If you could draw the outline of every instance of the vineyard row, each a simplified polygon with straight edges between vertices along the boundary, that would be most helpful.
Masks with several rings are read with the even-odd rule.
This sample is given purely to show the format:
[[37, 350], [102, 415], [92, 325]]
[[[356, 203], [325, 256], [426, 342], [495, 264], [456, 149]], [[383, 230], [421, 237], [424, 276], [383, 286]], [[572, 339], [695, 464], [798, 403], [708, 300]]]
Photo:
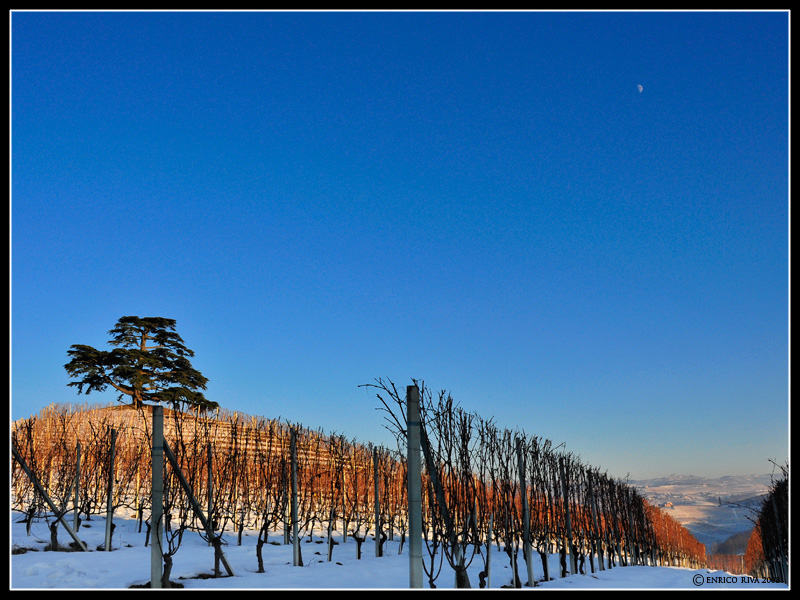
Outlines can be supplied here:
[[[434, 562], [444, 556], [459, 577], [474, 560], [487, 560], [480, 548], [491, 543], [503, 549], [516, 569], [518, 551], [523, 550], [523, 564], [539, 553], [547, 578], [546, 554], [560, 553], [563, 574], [583, 572], [587, 556], [592, 569], [632, 564], [699, 566], [705, 563], [705, 547], [664, 511], [648, 503], [634, 488], [582, 463], [578, 457], [554, 448], [551, 441], [507, 430], [460, 409], [445, 392], [435, 396], [422, 386], [422, 409], [424, 440], [422, 511], [426, 548], [425, 571], [432, 586], [439, 573]], [[215, 535], [252, 529], [259, 531], [262, 544], [272, 532], [290, 532], [291, 506], [290, 439], [296, 442], [296, 509], [294, 526], [303, 538], [331, 526], [361, 542], [371, 533], [378, 541], [408, 534], [407, 460], [404, 453], [283, 422], [221, 410], [212, 415], [164, 410], [164, 435], [197, 501], [208, 511]], [[113, 512], [127, 507], [147, 523], [151, 502], [151, 456], [152, 422], [149, 407], [52, 405], [33, 417], [13, 423], [12, 443], [56, 505], [73, 511], [77, 520], [108, 511], [109, 495]], [[202, 528], [180, 488], [175, 471], [166, 468], [164, 485], [169, 535]], [[48, 515], [45, 503], [15, 462], [12, 471], [12, 508], [26, 514], [30, 520]], [[399, 447], [403, 447], [405, 400], [390, 382], [377, 381], [377, 394], [395, 427]]]

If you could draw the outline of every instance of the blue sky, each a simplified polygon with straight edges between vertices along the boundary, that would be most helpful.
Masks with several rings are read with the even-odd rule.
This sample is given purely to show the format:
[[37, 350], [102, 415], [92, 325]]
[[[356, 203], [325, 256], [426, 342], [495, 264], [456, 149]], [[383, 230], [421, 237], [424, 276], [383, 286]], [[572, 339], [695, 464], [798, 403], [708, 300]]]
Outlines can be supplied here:
[[373, 393], [361, 385], [386, 377], [405, 387], [413, 377], [450, 392], [462, 407], [506, 427], [551, 439], [614, 476], [640, 478], [677, 473], [711, 476], [769, 472], [769, 459], [785, 462], [789, 453], [788, 14], [784, 12], [413, 13], [13, 12], [11, 26], [11, 419], [30, 416], [51, 402], [112, 402], [114, 393], [77, 396], [63, 367], [71, 343], [107, 348], [107, 331], [125, 315], [172, 317], [209, 383], [205, 396], [232, 410], [285, 419], [366, 441], [393, 444]]

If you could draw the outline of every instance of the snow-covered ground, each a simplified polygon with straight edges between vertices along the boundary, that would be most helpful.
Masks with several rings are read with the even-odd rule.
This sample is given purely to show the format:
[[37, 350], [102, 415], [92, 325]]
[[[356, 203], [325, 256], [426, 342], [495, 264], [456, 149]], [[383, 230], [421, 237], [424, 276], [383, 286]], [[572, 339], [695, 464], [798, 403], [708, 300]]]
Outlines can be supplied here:
[[[180, 550], [175, 554], [171, 580], [187, 588], [254, 589], [403, 589], [409, 586], [408, 545], [399, 553], [399, 541], [386, 542], [385, 556], [376, 559], [373, 539], [363, 543], [361, 560], [356, 558], [356, 543], [351, 539], [334, 547], [332, 561], [328, 563], [326, 546], [321, 536], [315, 535], [312, 542], [305, 537], [302, 543], [303, 567], [292, 567], [292, 546], [268, 544], [264, 546], [264, 573], [257, 573], [256, 533], [246, 531], [239, 547], [235, 533], [226, 535], [225, 555], [234, 572], [234, 577], [198, 578], [214, 573], [214, 551], [196, 533], [186, 532]], [[114, 517], [116, 527], [111, 552], [95, 550], [104, 542], [105, 520], [98, 516], [81, 526], [78, 535], [91, 551], [87, 552], [61, 552], [43, 551], [50, 539], [46, 522], [36, 522], [28, 536], [18, 513], [12, 513], [10, 587], [16, 589], [62, 588], [73, 589], [123, 589], [148, 583], [150, 576], [150, 548], [144, 546], [145, 533], [139, 533], [133, 520]], [[741, 589], [786, 589], [787, 585], [752, 581], [744, 576], [714, 571], [659, 567], [621, 567], [592, 573], [587, 564], [585, 576], [580, 574], [539, 583], [542, 588], [594, 589], [699, 589], [718, 588]], [[499, 588], [511, 582], [511, 570], [506, 555], [492, 547], [491, 588]], [[438, 588], [454, 588], [454, 572], [446, 564], [435, 583]], [[472, 586], [479, 587], [479, 573], [483, 568], [482, 558], [477, 555], [468, 572]], [[59, 543], [65, 546], [72, 540], [62, 527], [59, 531]], [[535, 558], [534, 578], [540, 581], [543, 577], [540, 560]], [[550, 556], [550, 575], [558, 574], [558, 557]], [[521, 562], [519, 572], [521, 579], [526, 579], [525, 564]], [[270, 542], [281, 542], [282, 535], [272, 534]], [[30, 551], [18, 553], [24, 547]]]

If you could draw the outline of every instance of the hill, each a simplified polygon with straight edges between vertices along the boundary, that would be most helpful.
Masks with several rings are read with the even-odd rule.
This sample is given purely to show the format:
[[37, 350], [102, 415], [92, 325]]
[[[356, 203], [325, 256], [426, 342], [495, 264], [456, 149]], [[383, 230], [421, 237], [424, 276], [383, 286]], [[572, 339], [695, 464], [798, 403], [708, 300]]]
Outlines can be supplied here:
[[722, 554], [725, 555], [741, 555], [746, 552], [747, 544], [751, 535], [752, 529], [737, 533], [731, 536], [722, 542], [712, 544], [707, 548], [709, 554], [714, 555]]
[[767, 495], [773, 476], [766, 475], [726, 476], [718, 478], [705, 478], [692, 475], [672, 475], [665, 477], [631, 482], [649, 501], [665, 510], [688, 530], [713, 553], [712, 548], [725, 542], [732, 536], [753, 530], [753, 523], [750, 519], [754, 517], [763, 495]]

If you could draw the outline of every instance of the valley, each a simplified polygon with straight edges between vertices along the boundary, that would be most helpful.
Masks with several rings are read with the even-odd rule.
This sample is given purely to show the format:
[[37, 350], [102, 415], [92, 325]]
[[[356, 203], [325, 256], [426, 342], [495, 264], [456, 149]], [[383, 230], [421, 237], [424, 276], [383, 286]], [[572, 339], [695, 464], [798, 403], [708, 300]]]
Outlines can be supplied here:
[[737, 541], [723, 550], [716, 550], [717, 546], [737, 534], [748, 533], [754, 528], [751, 519], [755, 517], [763, 495], [767, 494], [772, 482], [772, 475], [729, 476], [714, 478], [706, 478], [689, 475], [671, 475], [666, 477], [644, 480], [631, 480], [631, 484], [638, 488], [648, 501], [663, 509], [691, 532], [699, 542], [705, 544], [709, 553], [735, 553], [744, 552], [747, 536], [737, 536], [744, 541]]

